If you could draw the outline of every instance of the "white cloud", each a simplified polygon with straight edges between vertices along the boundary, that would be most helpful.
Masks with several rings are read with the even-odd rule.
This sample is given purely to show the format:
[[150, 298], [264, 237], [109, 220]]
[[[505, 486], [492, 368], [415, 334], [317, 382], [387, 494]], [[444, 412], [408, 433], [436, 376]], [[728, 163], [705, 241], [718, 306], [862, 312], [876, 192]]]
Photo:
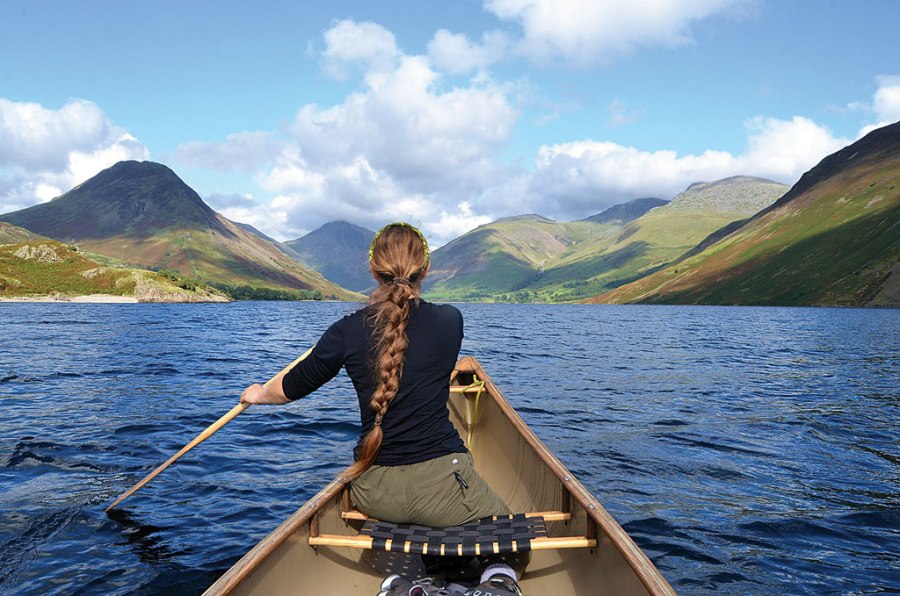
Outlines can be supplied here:
[[507, 140], [518, 114], [509, 102], [507, 89], [488, 81], [441, 92], [435, 89], [438, 74], [430, 68], [422, 57], [404, 57], [394, 71], [367, 76], [367, 90], [352, 95], [340, 105], [323, 110], [314, 105], [303, 106], [289, 131], [301, 147], [303, 155], [314, 168], [350, 162], [363, 155], [372, 168], [386, 174], [412, 192], [438, 188], [455, 189], [473, 188], [495, 169], [492, 158]]
[[483, 71], [504, 57], [511, 43], [509, 37], [504, 32], [494, 31], [485, 33], [480, 44], [473, 43], [464, 35], [441, 29], [437, 31], [428, 45], [428, 56], [435, 68], [451, 74], [462, 74], [474, 71]]
[[337, 23], [324, 34], [326, 47], [321, 56], [323, 70], [331, 76], [340, 80], [349, 77], [353, 67], [361, 68], [365, 71], [373, 71], [388, 70], [392, 68], [400, 54], [393, 33], [378, 24], [370, 22], [357, 23], [351, 20], [345, 20]]
[[858, 134], [858, 138], [862, 137], [876, 129], [900, 121], [900, 76], [878, 76], [876, 80], [878, 87], [874, 94], [871, 102], [852, 102], [846, 107], [851, 111], [867, 113], [876, 121], [863, 127]]
[[364, 68], [361, 88], [339, 104], [325, 108], [311, 103], [300, 108], [285, 133], [287, 141], [272, 165], [260, 178], [265, 189], [276, 197], [269, 207], [274, 214], [266, 229], [283, 238], [295, 237], [328, 221], [343, 219], [373, 228], [393, 219], [415, 220], [445, 238], [447, 229], [458, 229], [460, 220], [482, 221], [486, 215], [469, 213], [452, 220], [461, 203], [500, 182], [506, 175], [497, 158], [520, 114], [510, 100], [512, 87], [496, 83], [482, 72], [463, 86], [441, 88], [441, 75], [426, 56], [409, 56], [397, 50], [391, 34], [377, 25], [344, 21], [327, 31], [323, 67], [336, 72], [351, 66]]
[[[754, 175], [790, 184], [825, 156], [849, 143], [812, 120], [799, 116], [788, 119], [758, 117], [745, 121], [747, 144], [742, 153], [712, 150], [684, 155], [672, 150], [648, 150], [590, 138], [544, 146], [536, 152], [531, 170], [503, 165], [500, 158], [521, 115], [515, 103], [516, 87], [496, 82], [485, 70], [498, 55], [486, 53], [488, 35], [477, 43], [445, 31], [434, 35], [427, 56], [410, 56], [399, 50], [392, 34], [377, 24], [343, 21], [325, 33], [326, 48], [321, 57], [324, 70], [359, 73], [360, 87], [335, 106], [304, 105], [279, 135], [262, 133], [231, 134], [223, 144], [187, 144], [176, 154], [202, 168], [236, 168], [240, 162], [255, 164], [257, 181], [271, 199], [257, 207], [243, 201], [222, 199], [220, 208], [228, 218], [249, 223], [282, 240], [297, 237], [331, 220], [342, 219], [374, 229], [397, 218], [420, 224], [436, 246], [496, 217], [532, 212], [563, 220], [585, 217], [624, 200], [645, 196], [672, 197], [694, 182], [715, 180], [734, 175]], [[884, 77], [868, 111], [889, 114], [894, 109], [893, 79]], [[617, 99], [606, 108], [610, 124], [622, 126], [640, 116], [640, 111]], [[440, 68], [476, 74], [456, 87], [447, 83]], [[697, 3], [690, 14], [723, 9], [729, 3]]]
[[626, 53], [642, 46], [676, 47], [692, 42], [691, 23], [746, 5], [746, 0], [647, 0], [643, 2], [628, 0], [486, 0], [485, 7], [502, 19], [520, 24], [524, 34], [517, 51], [531, 58], [546, 62], [557, 58], [561, 58], [583, 64], [606, 62], [614, 56]]
[[70, 152], [68, 156], [68, 169], [63, 179], [68, 181], [70, 186], [74, 186], [88, 179], [103, 170], [120, 161], [149, 159], [149, 150], [132, 135], [121, 130], [117, 136], [107, 139], [106, 143], [91, 150]]
[[607, 207], [631, 198], [650, 196], [670, 198], [694, 181], [718, 179], [728, 174], [727, 166], [733, 159], [729, 153], [709, 151], [697, 156], [692, 155], [680, 156], [673, 150], [645, 151], [608, 142], [586, 140], [541, 147], [528, 187], [528, 194], [543, 214], [565, 219], [596, 213]]
[[[422, 196], [406, 192], [388, 175], [373, 168], [366, 158], [360, 156], [348, 162], [337, 162], [330, 166], [311, 167], [295, 147], [284, 154], [263, 182], [265, 189], [276, 194], [267, 209], [271, 216], [265, 224], [266, 232], [284, 239], [293, 239], [327, 222], [341, 219], [371, 228], [379, 227], [379, 223], [395, 220], [421, 221], [434, 205]], [[258, 220], [261, 213], [252, 215]]]
[[435, 241], [430, 241], [435, 248], [452, 240], [477, 227], [491, 222], [493, 218], [486, 215], [478, 215], [473, 212], [468, 202], [462, 202], [456, 206], [456, 210], [452, 212], [442, 211], [439, 218], [435, 221], [429, 221], [427, 228]]
[[749, 132], [748, 149], [744, 154], [735, 158], [733, 167], [746, 174], [759, 176], [791, 184], [825, 157], [850, 143], [851, 139], [834, 137], [828, 129], [804, 117], [796, 116], [789, 121], [759, 117], [749, 120], [746, 124]]
[[848, 139], [835, 138], [827, 129], [805, 118], [795, 117], [788, 121], [769, 118], [756, 118], [747, 122], [748, 146], [744, 154], [736, 155], [722, 151], [707, 151], [698, 155], [679, 155], [674, 150], [645, 151], [612, 143], [587, 140], [541, 147], [534, 171], [530, 176], [524, 202], [532, 204], [544, 214], [564, 219], [582, 217], [628, 199], [646, 196], [671, 198], [694, 182], [715, 180], [734, 175], [752, 175], [791, 184], [824, 157], [849, 143]]
[[0, 214], [13, 211], [56, 197], [122, 159], [149, 159], [149, 150], [124, 129], [114, 124], [95, 103], [83, 100], [71, 100], [58, 110], [49, 109], [37, 103], [14, 102], [0, 97]]
[[875, 112], [880, 121], [886, 124], [900, 121], [900, 76], [882, 76], [877, 78], [879, 87], [875, 94], [873, 102]]
[[66, 166], [69, 153], [76, 151], [89, 151], [118, 132], [95, 104], [81, 100], [72, 100], [58, 110], [48, 109], [37, 103], [19, 103], [0, 98], [0, 166], [18, 166], [30, 169], [58, 170]]
[[284, 161], [272, 171], [265, 183], [268, 190], [279, 192], [269, 207], [275, 215], [274, 221], [267, 222], [267, 229], [276, 229], [274, 233], [283, 238], [293, 238], [330, 221], [341, 219], [374, 229], [390, 221], [402, 220], [421, 224], [430, 235], [434, 231], [443, 236], [441, 230], [432, 230], [429, 224], [433, 213], [441, 207], [443, 197], [407, 191], [386, 173], [376, 169], [362, 156], [349, 163], [337, 164], [333, 167], [320, 170], [311, 169], [303, 160]]

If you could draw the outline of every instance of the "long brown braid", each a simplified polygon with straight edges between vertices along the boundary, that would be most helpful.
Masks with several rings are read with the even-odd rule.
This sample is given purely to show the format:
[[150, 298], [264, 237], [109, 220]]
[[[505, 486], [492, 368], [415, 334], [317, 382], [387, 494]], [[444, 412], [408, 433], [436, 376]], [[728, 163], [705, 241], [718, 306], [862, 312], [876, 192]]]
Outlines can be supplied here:
[[348, 468], [344, 474], [353, 479], [370, 467], [377, 457], [383, 441], [382, 421], [399, 389], [408, 341], [406, 332], [411, 304], [418, 304], [421, 282], [425, 275], [429, 261], [429, 253], [426, 241], [417, 229], [405, 223], [394, 223], [383, 228], [375, 235], [370, 252], [370, 267], [379, 284], [370, 297], [367, 320], [371, 327], [374, 358], [373, 374], [376, 386], [370, 405], [376, 416], [374, 425], [362, 442], [355, 463]]

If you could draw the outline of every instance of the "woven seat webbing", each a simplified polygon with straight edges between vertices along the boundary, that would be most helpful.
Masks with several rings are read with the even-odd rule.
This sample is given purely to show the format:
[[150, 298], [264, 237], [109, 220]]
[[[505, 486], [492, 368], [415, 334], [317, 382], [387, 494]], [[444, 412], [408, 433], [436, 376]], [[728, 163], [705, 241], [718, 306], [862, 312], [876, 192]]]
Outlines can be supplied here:
[[531, 549], [531, 539], [546, 536], [546, 527], [543, 519], [539, 517], [526, 517], [523, 513], [514, 515], [489, 517], [466, 525], [438, 528], [409, 524], [395, 524], [369, 519], [360, 530], [360, 534], [371, 536], [373, 540], [372, 548], [392, 552], [410, 552], [421, 554], [464, 556], [526, 552]]

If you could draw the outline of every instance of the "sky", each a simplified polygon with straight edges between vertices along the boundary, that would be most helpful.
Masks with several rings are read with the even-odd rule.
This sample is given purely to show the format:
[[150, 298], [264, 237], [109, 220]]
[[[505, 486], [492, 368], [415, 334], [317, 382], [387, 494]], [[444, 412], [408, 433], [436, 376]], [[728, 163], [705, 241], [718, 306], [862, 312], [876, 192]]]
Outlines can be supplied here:
[[900, 2], [893, 0], [593, 0], [239, 1], [1, 0], [0, 5], [0, 214], [53, 199], [121, 159], [153, 160], [168, 165], [218, 212], [281, 240], [293, 240], [329, 221], [344, 220], [373, 229], [397, 219], [418, 224], [436, 247], [498, 217], [535, 213], [564, 222], [583, 218], [640, 196], [671, 199], [692, 183], [746, 174], [791, 184], [823, 158], [879, 126], [900, 120]]

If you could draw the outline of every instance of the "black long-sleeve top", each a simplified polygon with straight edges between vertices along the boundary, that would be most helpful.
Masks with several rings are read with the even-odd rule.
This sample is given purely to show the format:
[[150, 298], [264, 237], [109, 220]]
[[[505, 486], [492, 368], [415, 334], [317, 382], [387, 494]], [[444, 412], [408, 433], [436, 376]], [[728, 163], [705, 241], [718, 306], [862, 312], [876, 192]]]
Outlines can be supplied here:
[[[455, 307], [419, 301], [418, 306], [412, 305], [407, 329], [408, 345], [398, 393], [392, 400], [382, 422], [383, 442], [375, 463], [379, 465], [399, 465], [416, 463], [437, 457], [466, 450], [458, 433], [450, 421], [446, 405], [449, 398], [449, 379], [458, 357], [463, 336], [463, 321], [461, 313]], [[283, 378], [282, 387], [287, 398], [293, 400], [309, 394], [337, 375], [341, 368], [345, 368], [357, 392], [361, 416], [361, 434], [357, 449], [374, 423], [375, 413], [369, 406], [375, 387], [372, 369], [374, 356], [364, 308], [337, 321], [328, 328], [307, 358], [292, 368]]]

